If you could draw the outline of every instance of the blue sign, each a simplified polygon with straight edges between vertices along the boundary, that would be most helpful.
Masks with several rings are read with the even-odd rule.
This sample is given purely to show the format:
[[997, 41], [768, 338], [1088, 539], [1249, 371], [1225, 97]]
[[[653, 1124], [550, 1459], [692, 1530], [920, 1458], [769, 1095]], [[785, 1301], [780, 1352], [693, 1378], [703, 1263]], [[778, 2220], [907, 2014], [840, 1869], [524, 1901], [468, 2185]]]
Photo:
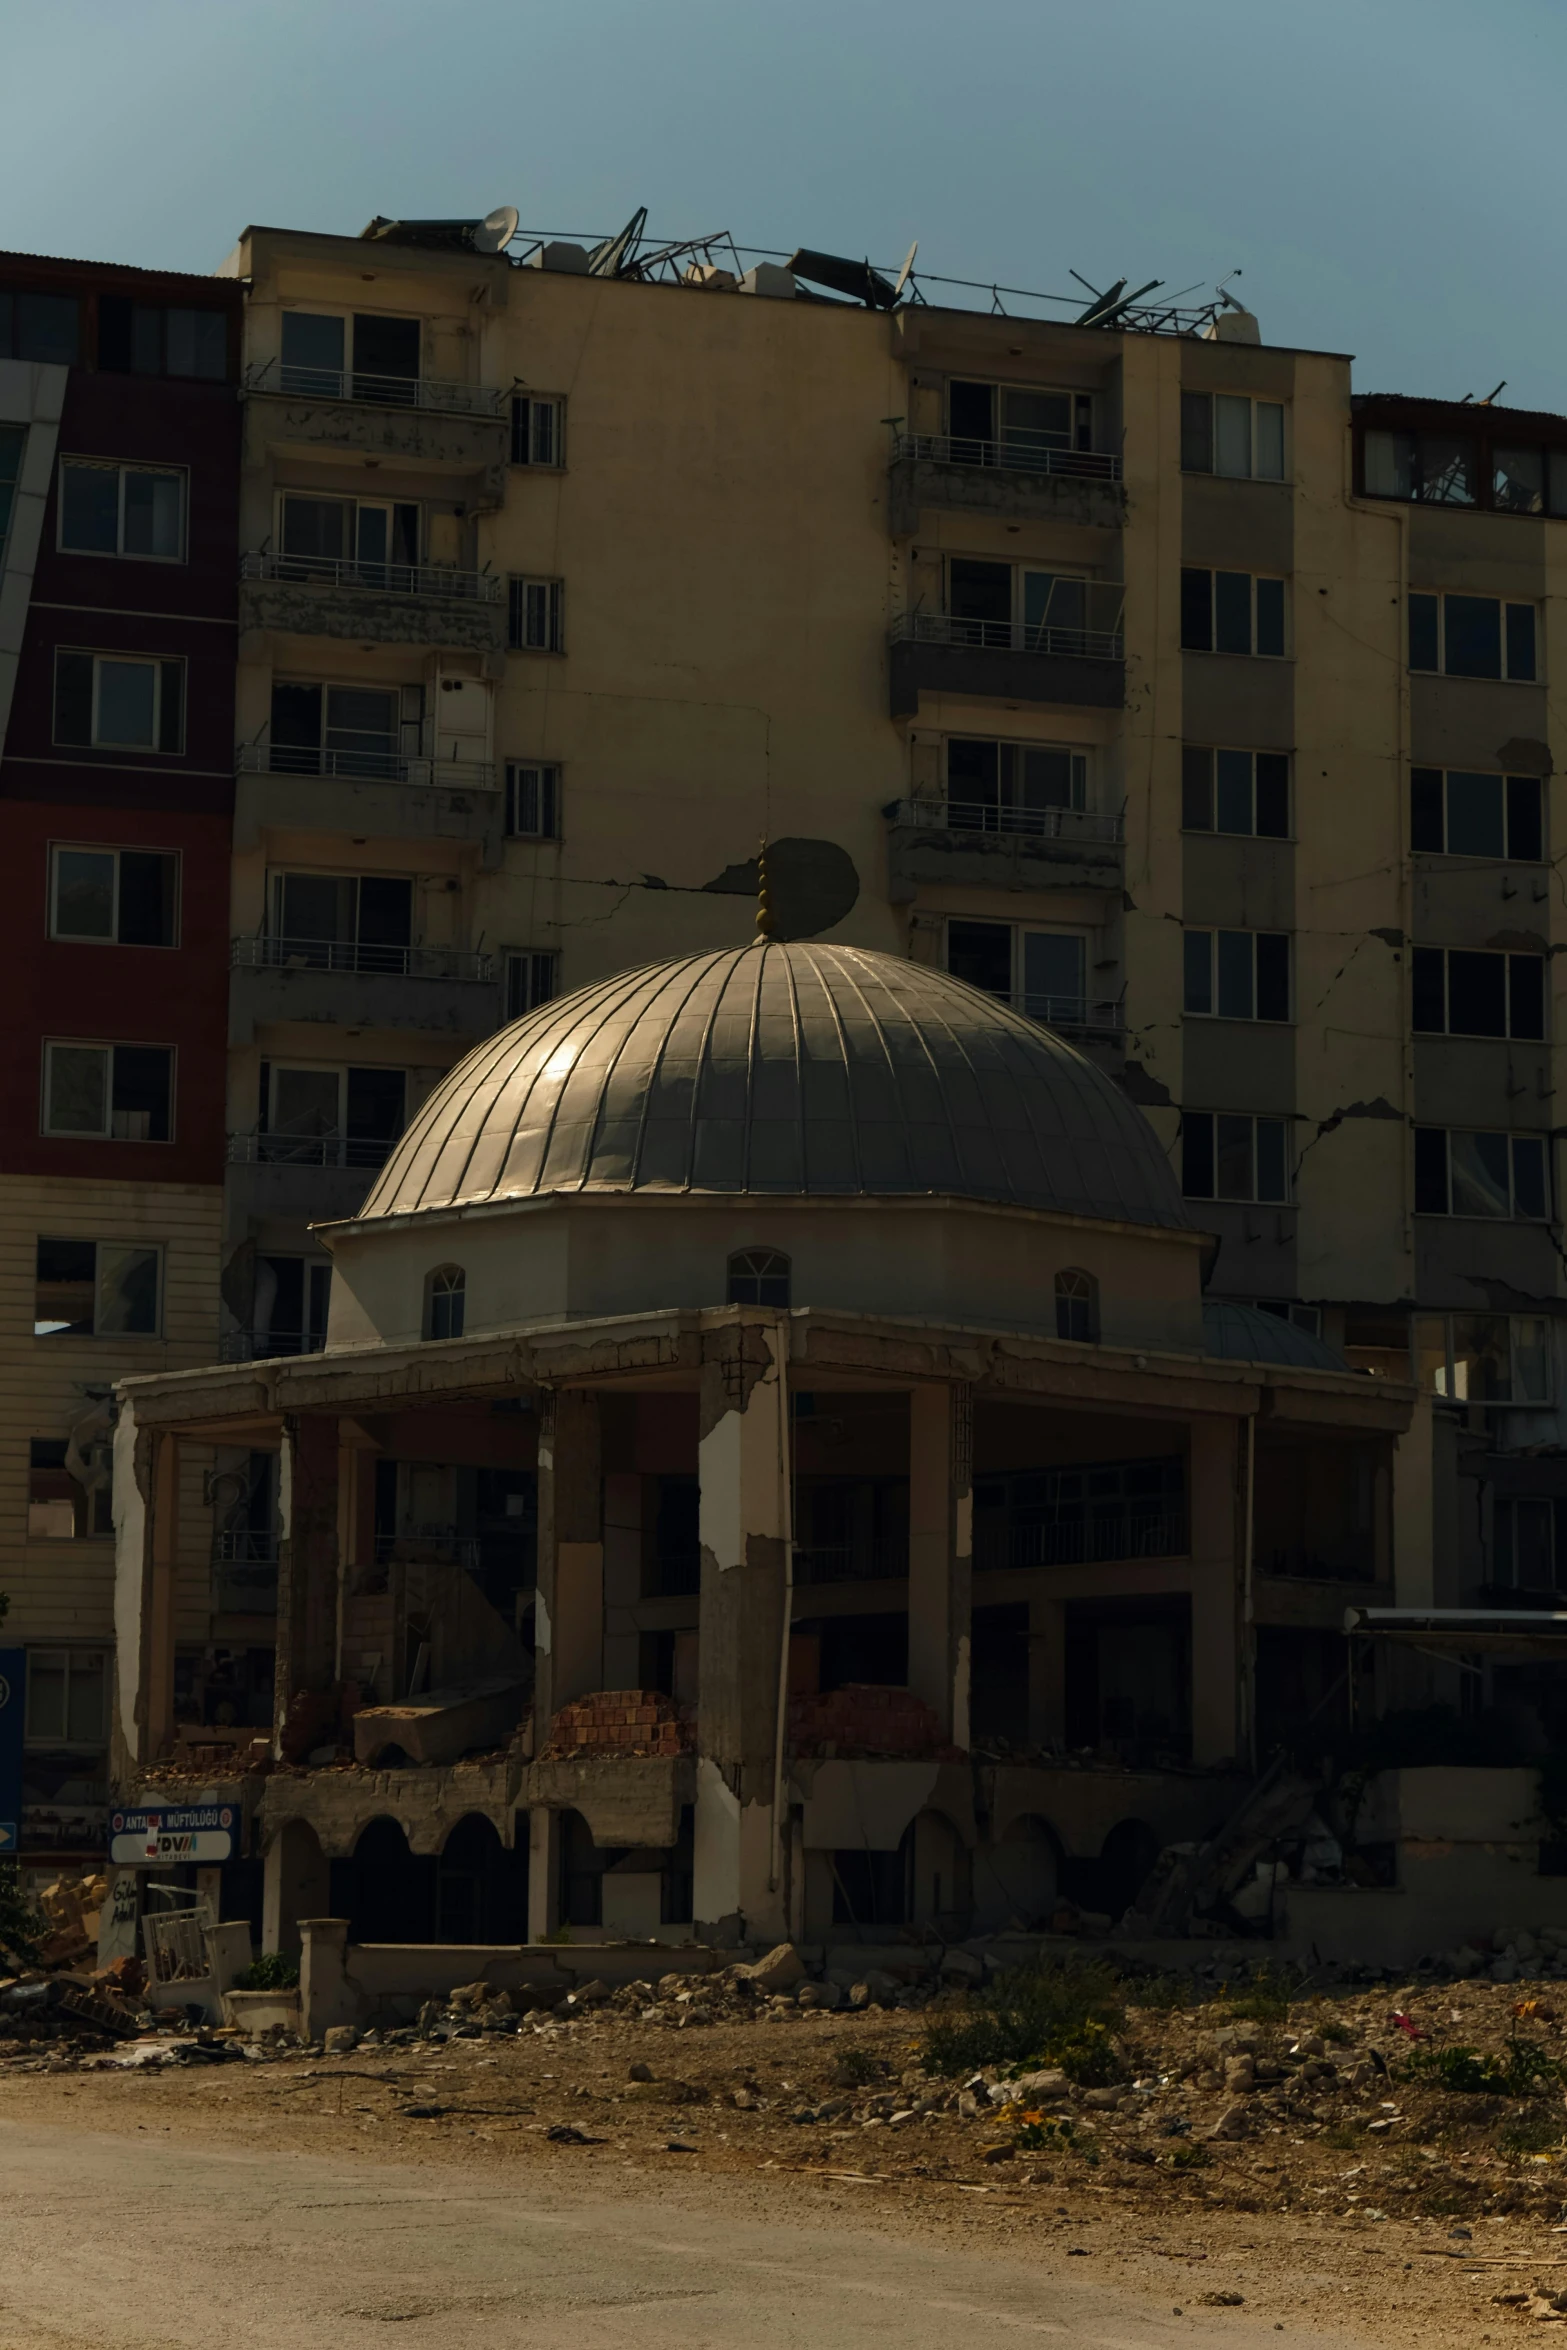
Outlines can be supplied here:
[[0, 1854], [14, 1854], [18, 1848], [17, 1826], [21, 1816], [26, 1674], [26, 1651], [20, 1648], [0, 1649]]
[[241, 1815], [234, 1805], [198, 1805], [178, 1808], [114, 1809], [110, 1816], [110, 1857], [118, 1865], [144, 1866], [186, 1862], [220, 1864], [232, 1858]]

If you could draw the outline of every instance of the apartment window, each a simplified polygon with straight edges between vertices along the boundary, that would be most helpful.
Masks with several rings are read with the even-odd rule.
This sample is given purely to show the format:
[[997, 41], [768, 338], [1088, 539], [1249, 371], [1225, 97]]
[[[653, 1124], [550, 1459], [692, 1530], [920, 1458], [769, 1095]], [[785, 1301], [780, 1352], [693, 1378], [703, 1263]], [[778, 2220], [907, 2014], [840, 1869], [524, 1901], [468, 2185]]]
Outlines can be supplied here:
[[158, 1335], [160, 1327], [161, 1250], [155, 1247], [119, 1242], [40, 1237], [36, 1243], [34, 1337]]
[[23, 427], [0, 424], [0, 563], [3, 563], [10, 521], [19, 480], [26, 433]]
[[271, 931], [266, 943], [267, 959], [302, 967], [407, 975], [411, 965], [414, 888], [411, 878], [288, 872], [271, 875], [270, 898]]
[[1290, 1019], [1290, 940], [1287, 933], [1186, 929], [1184, 936], [1184, 1009], [1187, 1014], [1225, 1019], [1282, 1022]]
[[1181, 396], [1181, 462], [1183, 471], [1279, 481], [1284, 479], [1284, 408], [1281, 403], [1234, 395], [1183, 392]]
[[1087, 942], [1082, 934], [1028, 929], [1020, 925], [952, 919], [947, 924], [947, 968], [953, 974], [1048, 1025], [1083, 1025], [1096, 1008], [1087, 1002], [1086, 966]]
[[1093, 402], [1090, 393], [954, 380], [947, 387], [948, 427], [954, 462], [999, 465], [1025, 469], [1034, 464], [1047, 470], [1053, 453], [1093, 450]]
[[1184, 567], [1181, 573], [1181, 645], [1185, 650], [1282, 658], [1285, 651], [1284, 580], [1245, 573]]
[[246, 1336], [249, 1359], [266, 1359], [318, 1351], [326, 1345], [332, 1266], [323, 1260], [294, 1255], [267, 1254], [256, 1257], [250, 1328]]
[[1238, 1114], [1185, 1111], [1182, 1118], [1182, 1190], [1188, 1198], [1284, 1205], [1290, 1199], [1286, 1120]]
[[0, 357], [49, 364], [74, 365], [79, 359], [79, 304], [75, 297], [0, 287]]
[[178, 754], [184, 749], [185, 663], [181, 660], [144, 659], [125, 655], [56, 650], [55, 661], [54, 738], [57, 745]]
[[507, 762], [505, 768], [505, 832], [511, 838], [554, 839], [559, 837], [560, 801], [560, 767], [553, 764]]
[[1412, 951], [1413, 1028], [1418, 1033], [1543, 1040], [1545, 1033], [1545, 958], [1535, 955], [1416, 946]]
[[61, 550], [176, 562], [184, 561], [186, 480], [183, 470], [120, 465], [79, 458], [65, 458], [60, 465], [58, 543]]
[[1092, 1275], [1078, 1267], [1059, 1271], [1053, 1280], [1057, 1337], [1065, 1340], [1089, 1343], [1097, 1342], [1099, 1328], [1098, 1307], [1098, 1283]]
[[256, 1158], [271, 1163], [378, 1168], [406, 1126], [407, 1073], [399, 1068], [262, 1062]]
[[31, 1647], [27, 1654], [26, 1738], [32, 1744], [101, 1747], [108, 1733], [107, 1656], [100, 1650]]
[[180, 853], [56, 843], [50, 850], [49, 935], [60, 940], [173, 948], [178, 942]]
[[946, 567], [947, 599], [945, 630], [951, 642], [979, 647], [1095, 655], [1118, 653], [1123, 590], [1119, 584], [1092, 581], [1085, 575], [977, 559], [951, 558]]
[[465, 1316], [465, 1275], [462, 1267], [446, 1265], [436, 1269], [428, 1279], [426, 1334], [432, 1340], [454, 1339], [463, 1336]]
[[1289, 759], [1285, 754], [1186, 745], [1182, 753], [1183, 824], [1186, 829], [1250, 836], [1285, 838], [1289, 832]]
[[423, 734], [423, 687], [384, 688], [279, 681], [272, 687], [270, 760], [273, 772], [322, 775], [371, 780], [398, 780], [403, 776], [407, 759], [419, 757]]
[[1543, 1316], [1452, 1314], [1414, 1317], [1414, 1344], [1420, 1386], [1449, 1403], [1490, 1406], [1540, 1406], [1551, 1400], [1549, 1325]]
[[1543, 1136], [1416, 1127], [1415, 1132], [1415, 1209], [1423, 1214], [1485, 1217], [1504, 1220], [1548, 1220], [1550, 1211], [1546, 1140]]
[[1056, 811], [1083, 811], [1086, 803], [1087, 758], [1084, 753], [1063, 748], [968, 738], [950, 738], [946, 744], [946, 821], [950, 828], [1022, 833], [1050, 830]]
[[511, 457], [512, 464], [559, 469], [564, 463], [563, 442], [564, 401], [558, 398], [519, 395], [512, 400]]
[[228, 376], [228, 323], [222, 311], [144, 304], [123, 297], [102, 295], [98, 305], [98, 365], [106, 371], [146, 375], [222, 381]]
[[93, 1044], [52, 1040], [44, 1046], [43, 1132], [52, 1136], [166, 1143], [172, 1138], [174, 1056], [172, 1048], [135, 1044]]
[[347, 566], [350, 584], [413, 591], [421, 555], [421, 508], [415, 501], [332, 498], [284, 493], [278, 501], [278, 537], [282, 558], [278, 575], [306, 579]]
[[512, 649], [562, 653], [562, 582], [557, 579], [514, 577], [509, 582], [509, 642]]
[[67, 1540], [113, 1537], [111, 1494], [107, 1486], [96, 1486], [90, 1491], [69, 1473], [66, 1439], [32, 1439], [29, 1446], [27, 1540]]
[[1488, 1582], [1505, 1589], [1550, 1593], [1567, 1586], [1567, 1512], [1550, 1496], [1497, 1496], [1492, 1500], [1492, 1562]]
[[1444, 593], [1412, 593], [1409, 598], [1409, 665], [1412, 671], [1471, 677], [1533, 681], [1536, 676], [1536, 610], [1534, 604], [1505, 602], [1496, 598]]
[[1414, 768], [1411, 774], [1412, 847], [1417, 851], [1537, 862], [1543, 859], [1542, 786], [1538, 776], [1507, 776], [1492, 772]]
[[416, 405], [421, 373], [421, 321], [361, 313], [349, 316], [285, 310], [282, 315], [280, 387], [284, 393], [308, 397], [345, 398], [393, 405]]
[[505, 999], [507, 1020], [515, 1020], [553, 999], [559, 993], [559, 953], [553, 950], [519, 950], [507, 953], [505, 960]]
[[1476, 444], [1472, 436], [1449, 433], [1367, 430], [1364, 439], [1364, 479], [1366, 495], [1448, 505], [1469, 506], [1476, 504], [1479, 473]]
[[752, 1248], [730, 1255], [727, 1269], [727, 1300], [731, 1304], [787, 1308], [791, 1305], [791, 1261], [783, 1252], [762, 1248]]
[[1550, 513], [1557, 516], [1567, 514], [1567, 449], [1496, 445], [1490, 451], [1491, 502], [1497, 510], [1527, 514]]

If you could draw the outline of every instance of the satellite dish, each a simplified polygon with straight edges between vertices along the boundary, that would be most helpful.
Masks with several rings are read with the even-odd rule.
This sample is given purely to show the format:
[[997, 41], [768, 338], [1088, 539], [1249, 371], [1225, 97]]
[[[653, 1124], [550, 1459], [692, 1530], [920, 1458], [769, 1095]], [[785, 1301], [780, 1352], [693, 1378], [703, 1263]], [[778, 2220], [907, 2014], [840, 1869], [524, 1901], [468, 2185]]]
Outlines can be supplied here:
[[472, 229], [472, 244], [475, 251], [485, 254], [495, 254], [503, 251], [517, 233], [521, 216], [516, 206], [504, 205], [491, 211]]
[[917, 238], [911, 245], [897, 278], [894, 288], [894, 306], [901, 298], [913, 272], [913, 268], [919, 247]]

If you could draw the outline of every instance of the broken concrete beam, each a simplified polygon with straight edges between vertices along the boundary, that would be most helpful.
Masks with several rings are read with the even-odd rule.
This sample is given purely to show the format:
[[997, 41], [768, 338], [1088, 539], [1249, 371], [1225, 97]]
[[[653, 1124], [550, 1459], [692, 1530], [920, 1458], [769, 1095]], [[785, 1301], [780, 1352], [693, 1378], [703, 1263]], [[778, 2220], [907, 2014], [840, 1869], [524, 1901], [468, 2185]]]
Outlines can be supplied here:
[[504, 1744], [518, 1727], [526, 1704], [526, 1686], [519, 1679], [507, 1678], [464, 1689], [445, 1690], [387, 1705], [360, 1709], [353, 1717], [355, 1759], [372, 1766], [394, 1748], [415, 1764], [451, 1763], [465, 1753]]

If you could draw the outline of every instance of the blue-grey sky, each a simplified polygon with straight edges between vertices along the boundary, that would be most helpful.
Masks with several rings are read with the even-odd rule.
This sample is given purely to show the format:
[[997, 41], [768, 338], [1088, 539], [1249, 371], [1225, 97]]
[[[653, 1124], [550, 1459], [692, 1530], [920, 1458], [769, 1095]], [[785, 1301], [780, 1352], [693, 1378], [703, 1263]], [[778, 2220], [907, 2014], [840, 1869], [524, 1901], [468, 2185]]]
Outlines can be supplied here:
[[896, 264], [917, 236], [922, 268], [1049, 291], [1071, 290], [1069, 273], [1207, 288], [1232, 271], [1267, 340], [1354, 352], [1357, 388], [1482, 395], [1507, 378], [1506, 403], [1567, 409], [1567, 309], [1561, 298], [1560, 114], [1567, 87], [1567, 10], [1560, 0], [144, 0], [141, 0], [0, 0], [7, 125], [0, 147], [0, 246], [205, 271], [250, 221], [353, 234], [375, 213], [457, 216], [514, 201], [530, 226], [610, 231], [646, 202], [652, 229], [670, 238], [723, 229], [761, 249], [807, 243]]

